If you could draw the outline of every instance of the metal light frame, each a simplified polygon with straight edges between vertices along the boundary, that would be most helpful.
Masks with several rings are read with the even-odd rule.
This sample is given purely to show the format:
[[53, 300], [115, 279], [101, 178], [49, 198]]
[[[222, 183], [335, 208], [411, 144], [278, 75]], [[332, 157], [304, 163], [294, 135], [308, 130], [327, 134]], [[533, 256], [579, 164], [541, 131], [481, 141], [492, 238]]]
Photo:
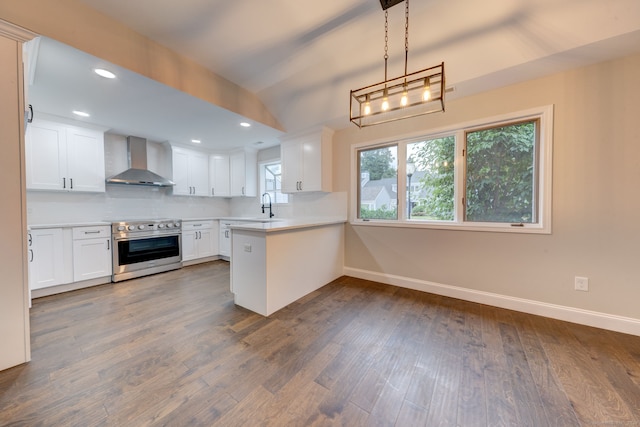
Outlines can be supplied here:
[[[408, 15], [409, 7], [408, 0], [406, 0], [405, 49], [405, 65], [404, 74], [395, 78], [387, 79], [387, 35], [388, 31], [386, 9], [400, 2], [399, 1], [385, 2], [381, 0], [381, 4], [385, 13], [385, 80], [350, 92], [350, 121], [360, 128], [399, 120], [436, 112], [445, 111], [444, 95], [445, 91], [445, 78], [444, 63], [411, 73], [407, 73], [408, 51]], [[429, 94], [427, 99], [423, 96], [425, 92]]]

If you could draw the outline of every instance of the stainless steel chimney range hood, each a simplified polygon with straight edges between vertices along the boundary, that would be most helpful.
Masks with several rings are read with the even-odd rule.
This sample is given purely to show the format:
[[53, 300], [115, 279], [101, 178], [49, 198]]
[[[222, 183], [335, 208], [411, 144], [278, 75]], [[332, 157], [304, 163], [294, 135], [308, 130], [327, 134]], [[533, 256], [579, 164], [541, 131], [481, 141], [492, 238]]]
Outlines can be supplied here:
[[106, 179], [106, 184], [118, 184], [163, 187], [170, 187], [175, 185], [175, 183], [147, 169], [147, 141], [143, 138], [128, 135], [127, 140], [129, 163], [130, 168], [123, 172]]

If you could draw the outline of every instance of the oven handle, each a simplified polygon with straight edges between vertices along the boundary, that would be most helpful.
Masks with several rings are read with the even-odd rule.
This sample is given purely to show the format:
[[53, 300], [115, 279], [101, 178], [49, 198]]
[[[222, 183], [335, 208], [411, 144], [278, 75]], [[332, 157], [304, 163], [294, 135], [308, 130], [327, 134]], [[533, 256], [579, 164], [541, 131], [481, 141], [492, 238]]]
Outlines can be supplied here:
[[162, 233], [152, 232], [150, 233], [137, 233], [134, 235], [127, 235], [113, 234], [112, 236], [114, 241], [124, 241], [137, 240], [146, 238], [161, 237], [181, 236], [181, 233], [174, 233], [176, 232], [168, 233]]

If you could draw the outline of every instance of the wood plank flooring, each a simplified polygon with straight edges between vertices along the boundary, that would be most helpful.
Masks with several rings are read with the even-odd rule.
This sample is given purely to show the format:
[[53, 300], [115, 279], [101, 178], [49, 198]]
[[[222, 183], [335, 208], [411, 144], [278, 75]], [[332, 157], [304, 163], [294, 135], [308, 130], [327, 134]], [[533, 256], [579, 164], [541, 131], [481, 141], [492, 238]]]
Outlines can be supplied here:
[[37, 299], [31, 311], [33, 361], [0, 373], [0, 426], [503, 426], [640, 426], [640, 338], [351, 278], [343, 277], [266, 318], [235, 306], [229, 288], [229, 265], [221, 260], [153, 276]]

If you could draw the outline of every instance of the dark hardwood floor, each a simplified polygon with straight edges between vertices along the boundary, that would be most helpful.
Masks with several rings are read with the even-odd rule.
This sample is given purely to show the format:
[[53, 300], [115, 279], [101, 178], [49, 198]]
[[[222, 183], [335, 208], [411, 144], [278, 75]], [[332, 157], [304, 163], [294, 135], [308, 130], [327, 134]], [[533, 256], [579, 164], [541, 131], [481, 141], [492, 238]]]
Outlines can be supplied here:
[[234, 305], [229, 288], [229, 265], [218, 261], [167, 273], [34, 300], [31, 312], [33, 362], [0, 373], [0, 426], [305, 426], [309, 425], [458, 426], [640, 426], [640, 338], [345, 277], [333, 282], [266, 319]]

